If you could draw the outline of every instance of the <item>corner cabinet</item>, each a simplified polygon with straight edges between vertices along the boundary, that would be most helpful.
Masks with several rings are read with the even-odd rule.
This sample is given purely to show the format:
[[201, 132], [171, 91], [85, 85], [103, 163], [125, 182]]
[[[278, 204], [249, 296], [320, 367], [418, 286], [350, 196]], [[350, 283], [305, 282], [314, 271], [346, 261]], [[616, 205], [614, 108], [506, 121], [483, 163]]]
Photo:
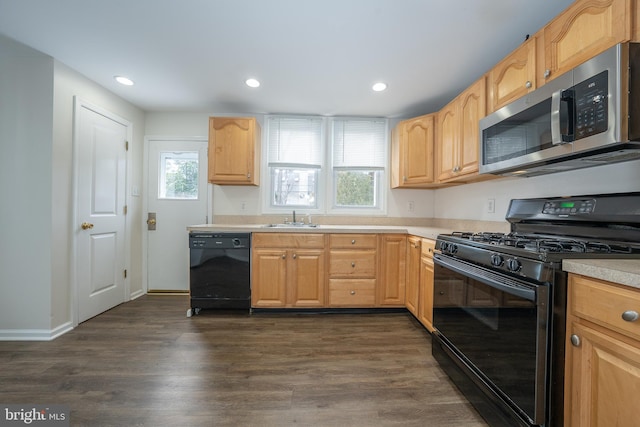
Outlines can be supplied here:
[[[629, 41], [633, 36], [634, 15], [639, 16], [637, 0], [577, 0], [570, 6], [541, 30], [544, 41], [544, 67], [539, 67], [542, 80], [549, 81], [618, 43]], [[640, 22], [635, 22], [636, 27], [640, 27]]]
[[392, 133], [391, 170], [391, 188], [428, 188], [434, 185], [434, 135], [435, 114], [430, 114], [399, 122]]
[[252, 308], [276, 308], [295, 307], [316, 308], [325, 306], [325, 265], [324, 234], [264, 233], [254, 233], [252, 243]]
[[208, 152], [209, 182], [222, 185], [259, 185], [260, 173], [260, 148], [261, 132], [260, 125], [254, 117], [209, 117], [209, 147]]
[[626, 426], [637, 425], [640, 418], [640, 407], [637, 402], [640, 389], [640, 321], [637, 316], [640, 311], [640, 290], [570, 273], [569, 280], [565, 367], [565, 426], [578, 426], [582, 427], [611, 425]]
[[469, 182], [480, 179], [478, 175], [479, 166], [479, 120], [485, 116], [486, 110], [486, 80], [484, 76], [476, 82], [441, 110], [437, 115], [436, 140], [438, 182], [443, 183], [455, 181]]

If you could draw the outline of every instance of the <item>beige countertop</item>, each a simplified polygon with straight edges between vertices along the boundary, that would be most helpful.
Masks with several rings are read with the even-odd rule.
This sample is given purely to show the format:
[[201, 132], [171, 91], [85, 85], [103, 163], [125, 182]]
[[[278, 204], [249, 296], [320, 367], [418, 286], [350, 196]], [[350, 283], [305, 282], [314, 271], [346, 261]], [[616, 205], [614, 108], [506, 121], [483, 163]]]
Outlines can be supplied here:
[[187, 227], [187, 231], [224, 232], [236, 232], [297, 233], [393, 233], [408, 234], [430, 239], [435, 239], [440, 234], [451, 233], [453, 230], [445, 228], [416, 226], [404, 226], [382, 225], [378, 226], [360, 225], [319, 225], [316, 227], [267, 227], [263, 224], [241, 224], [237, 225], [223, 224], [202, 224]]
[[609, 259], [569, 259], [563, 261], [563, 270], [568, 272], [629, 286], [640, 289], [640, 259], [629, 260]]

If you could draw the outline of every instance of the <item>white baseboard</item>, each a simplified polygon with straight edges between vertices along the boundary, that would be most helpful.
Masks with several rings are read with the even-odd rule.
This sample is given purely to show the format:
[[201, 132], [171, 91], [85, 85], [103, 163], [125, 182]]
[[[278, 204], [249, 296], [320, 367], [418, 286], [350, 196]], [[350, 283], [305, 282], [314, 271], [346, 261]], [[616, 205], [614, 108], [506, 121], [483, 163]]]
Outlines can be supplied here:
[[139, 290], [130, 294], [130, 300], [133, 300], [138, 298], [146, 294], [145, 293], [143, 290]]
[[73, 329], [73, 326], [71, 322], [67, 322], [51, 330], [39, 329], [30, 329], [0, 330], [0, 341], [50, 341]]

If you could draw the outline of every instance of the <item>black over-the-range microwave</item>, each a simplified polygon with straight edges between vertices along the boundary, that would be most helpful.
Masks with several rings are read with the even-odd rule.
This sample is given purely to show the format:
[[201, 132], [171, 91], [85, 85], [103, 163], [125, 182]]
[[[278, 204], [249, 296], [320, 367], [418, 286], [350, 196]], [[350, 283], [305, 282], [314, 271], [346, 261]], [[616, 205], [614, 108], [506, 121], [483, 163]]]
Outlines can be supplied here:
[[531, 176], [601, 165], [640, 158], [640, 43], [625, 43], [617, 45], [480, 120], [480, 173]]

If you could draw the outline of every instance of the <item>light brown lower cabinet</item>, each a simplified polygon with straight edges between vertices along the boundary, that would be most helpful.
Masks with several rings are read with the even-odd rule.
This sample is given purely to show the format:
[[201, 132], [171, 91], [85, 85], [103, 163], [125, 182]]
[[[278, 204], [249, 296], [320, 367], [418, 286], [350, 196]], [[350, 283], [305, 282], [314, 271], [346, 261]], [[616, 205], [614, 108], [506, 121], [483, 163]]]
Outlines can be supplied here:
[[326, 306], [325, 287], [325, 263], [324, 234], [254, 233], [253, 237], [252, 268], [252, 307], [259, 308], [279, 308], [286, 307], [317, 308]]
[[409, 236], [407, 240], [407, 256], [405, 306], [416, 318], [418, 316], [420, 297], [421, 253], [421, 238], [414, 236]]
[[376, 305], [383, 307], [405, 307], [406, 256], [407, 235], [395, 234], [381, 234], [379, 238], [379, 249], [380, 269], [378, 274], [377, 289], [377, 298]]
[[435, 247], [435, 241], [430, 239], [422, 239], [420, 269], [419, 296], [418, 319], [430, 332], [434, 332], [433, 321], [434, 281], [434, 274], [433, 251]]
[[373, 307], [375, 303], [377, 260], [377, 234], [330, 234], [329, 239], [329, 276], [328, 287], [330, 307]]
[[570, 274], [569, 279], [567, 330], [565, 366], [565, 426], [627, 426], [640, 425], [640, 407], [638, 399], [640, 395], [640, 320], [634, 320], [640, 311], [640, 291], [596, 279]]

